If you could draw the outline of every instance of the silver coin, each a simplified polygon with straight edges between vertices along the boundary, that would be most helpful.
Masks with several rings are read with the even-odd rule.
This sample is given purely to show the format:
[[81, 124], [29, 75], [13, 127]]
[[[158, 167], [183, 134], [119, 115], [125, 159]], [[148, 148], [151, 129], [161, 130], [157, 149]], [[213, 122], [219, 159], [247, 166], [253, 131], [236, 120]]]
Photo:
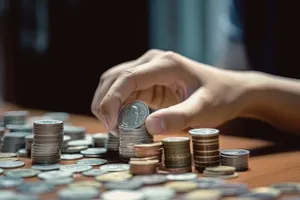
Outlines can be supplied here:
[[144, 124], [145, 121], [149, 114], [149, 110], [148, 106], [144, 103], [140, 101], [133, 101], [123, 106], [119, 114], [118, 125], [119, 128], [130, 129], [134, 129], [139, 127]]
[[49, 117], [55, 120], [59, 120], [65, 122], [67, 122], [69, 119], [69, 114], [65, 112], [50, 112], [48, 113], [47, 113], [43, 116]]
[[240, 197], [254, 198], [257, 199], [276, 199], [281, 195], [281, 191], [277, 189], [273, 188], [265, 187], [260, 187], [252, 189], [250, 191], [244, 194], [240, 195]]
[[62, 171], [56, 170], [54, 171], [50, 171], [39, 173], [38, 176], [40, 179], [59, 179], [71, 177], [73, 174], [73, 173], [66, 171]]
[[249, 155], [250, 153], [250, 151], [242, 149], [224, 149], [226, 150], [222, 150], [221, 149], [220, 154], [231, 156], [235, 156], [238, 155], [236, 156], [243, 155]]
[[13, 168], [20, 167], [25, 165], [25, 163], [21, 161], [0, 161], [0, 167], [3, 168]]
[[0, 187], [1, 189], [14, 187], [20, 185], [24, 183], [24, 179], [23, 178], [9, 177], [2, 177], [4, 176], [0, 177]]
[[182, 174], [169, 174], [165, 177], [169, 180], [172, 181], [182, 181], [193, 180], [197, 178], [198, 177], [197, 174], [193, 173], [184, 173]]
[[89, 146], [93, 144], [92, 141], [84, 140], [73, 140], [68, 142], [68, 146], [71, 146], [69, 147], [74, 146]]
[[4, 172], [5, 176], [12, 177], [18, 177], [22, 178], [29, 177], [33, 177], [40, 173], [40, 171], [39, 170], [29, 169], [24, 168], [22, 169], [15, 169], [7, 171]]
[[61, 157], [62, 160], [73, 160], [82, 158], [84, 156], [81, 154], [62, 154]]
[[222, 196], [236, 196], [244, 194], [248, 192], [248, 185], [243, 183], [225, 183], [214, 187], [214, 189], [219, 190], [217, 191], [221, 192]]
[[18, 156], [21, 157], [28, 157], [28, 151], [25, 149], [19, 149], [18, 152]]
[[300, 183], [294, 182], [282, 182], [284, 183], [279, 183], [271, 185], [270, 187], [280, 190], [283, 193], [300, 193]]
[[197, 129], [193, 129], [189, 130], [189, 134], [193, 136], [199, 136], [204, 137], [215, 136], [219, 134], [219, 130], [211, 128], [199, 128]]
[[43, 182], [39, 181], [41, 182], [31, 182], [25, 183], [17, 187], [17, 190], [24, 193], [35, 194], [42, 194], [51, 192], [55, 190], [55, 186], [54, 185]]
[[85, 176], [92, 176], [93, 177], [101, 175], [105, 173], [107, 173], [107, 172], [100, 169], [93, 169], [86, 171], [85, 171], [81, 173]]
[[96, 158], [90, 158], [88, 159], [82, 159], [77, 161], [77, 164], [84, 164], [93, 166], [98, 165], [102, 165], [108, 162], [106, 161], [108, 160]]
[[92, 187], [77, 187], [75, 188], [65, 188], [59, 191], [58, 190], [57, 197], [58, 195], [59, 199], [68, 200], [76, 200], [93, 199], [98, 197], [100, 193], [101, 192], [97, 189]]
[[167, 200], [171, 199], [176, 196], [176, 191], [170, 188], [163, 187], [159, 187], [158, 186], [154, 187], [146, 187], [140, 190], [146, 197], [147, 200]]
[[151, 175], [141, 175], [135, 176], [131, 179], [135, 180], [139, 180], [142, 181], [144, 185], [150, 185], [161, 184], [167, 182], [168, 180], [165, 175], [158, 174], [155, 174]]
[[172, 142], [185, 142], [190, 141], [190, 138], [188, 137], [167, 137], [169, 138], [165, 138], [161, 141], [164, 142], [169, 142], [167, 143]]
[[141, 188], [143, 186], [143, 182], [138, 180], [127, 180], [129, 181], [112, 182], [106, 183], [105, 185], [105, 189], [110, 190], [135, 190]]
[[86, 155], [101, 155], [106, 153], [108, 151], [104, 148], [90, 148], [80, 151], [81, 154]]
[[68, 177], [66, 178], [56, 178], [58, 179], [54, 178], [50, 179], [45, 179], [45, 182], [53, 185], [65, 185], [69, 184], [73, 182], [73, 178], [72, 177]]
[[100, 169], [104, 171], [111, 172], [113, 172], [124, 171], [129, 170], [130, 166], [129, 164], [105, 164], [107, 165], [100, 166], [99, 170]]
[[67, 165], [61, 165], [60, 168], [61, 171], [65, 171], [73, 173], [76, 173], [86, 171], [92, 169], [92, 166], [84, 164], [69, 164]]
[[195, 181], [200, 189], [212, 189], [216, 187], [225, 183], [226, 182], [222, 179], [218, 178], [204, 177], [202, 177], [195, 180]]
[[137, 191], [121, 190], [113, 190], [109, 191], [105, 191], [101, 196], [101, 199], [106, 200], [113, 200], [120, 199], [121, 196], [122, 198], [122, 200], [143, 200], [145, 199], [145, 195], [141, 192]]
[[27, 194], [20, 194], [18, 192], [14, 198], [14, 200], [39, 200], [39, 197], [37, 195]]
[[44, 171], [54, 170], [59, 169], [60, 165], [58, 164], [48, 164], [44, 165], [32, 165], [32, 167], [30, 168], [34, 169]]
[[16, 195], [17, 195], [15, 192], [7, 190], [1, 190], [0, 193], [0, 200], [14, 200], [16, 199]]
[[17, 154], [15, 153], [0, 153], [0, 158], [6, 158], [17, 157]]

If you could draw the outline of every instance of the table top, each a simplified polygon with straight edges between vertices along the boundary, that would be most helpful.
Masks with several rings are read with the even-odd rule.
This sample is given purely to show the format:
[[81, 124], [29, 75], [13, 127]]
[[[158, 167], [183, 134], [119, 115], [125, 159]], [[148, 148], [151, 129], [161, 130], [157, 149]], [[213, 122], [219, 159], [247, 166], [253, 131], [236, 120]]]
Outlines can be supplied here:
[[[238, 136], [234, 135], [223, 135], [221, 129], [220, 142], [220, 149], [239, 148], [250, 150], [249, 166], [249, 170], [245, 172], [239, 172], [240, 176], [234, 179], [228, 180], [230, 182], [240, 182], [248, 184], [250, 188], [265, 186], [268, 186], [275, 183], [284, 182], [300, 182], [300, 148], [289, 148], [288, 145], [272, 141], [254, 138], [244, 137], [242, 133]], [[70, 121], [73, 125], [86, 127], [87, 133], [107, 132], [106, 131], [100, 122], [94, 117], [71, 114]], [[37, 116], [47, 112], [45, 111], [27, 109], [19, 106], [8, 104], [0, 106], [0, 111], [17, 110], [28, 110], [31, 116]], [[182, 135], [189, 136], [186, 132], [182, 131], [182, 132], [173, 133], [162, 135], [155, 135], [154, 140], [159, 142], [162, 138]], [[21, 157], [18, 159], [26, 163], [25, 167], [30, 169], [31, 163], [30, 158], [23, 158]], [[43, 199], [55, 199], [56, 197], [54, 193], [43, 195]], [[80, 175], [76, 175], [75, 180], [82, 180], [91, 179]], [[25, 182], [38, 181], [38, 178], [26, 178]], [[61, 161], [62, 164], [70, 164], [76, 161]], [[63, 187], [60, 186], [56, 188], [58, 190]], [[255, 152], [253, 156], [251, 152]]]

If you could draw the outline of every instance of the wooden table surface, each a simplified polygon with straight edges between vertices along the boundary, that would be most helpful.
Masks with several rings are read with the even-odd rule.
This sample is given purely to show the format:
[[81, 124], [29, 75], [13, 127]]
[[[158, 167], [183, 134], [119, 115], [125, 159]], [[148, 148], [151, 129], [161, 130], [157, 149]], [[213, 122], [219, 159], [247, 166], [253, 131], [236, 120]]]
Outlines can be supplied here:
[[[250, 188], [265, 186], [280, 182], [300, 182], [300, 148], [289, 148], [289, 145], [267, 140], [250, 138], [248, 137], [243, 137], [243, 133], [239, 136], [223, 135], [221, 130], [220, 141], [220, 149], [235, 148], [241, 148], [250, 150], [250, 152], [255, 152], [254, 156], [250, 155], [249, 163], [250, 169], [245, 172], [239, 172], [240, 176], [235, 179], [227, 180], [230, 182], [240, 182], [247, 183]], [[73, 125], [86, 127], [88, 133], [106, 132], [101, 123], [95, 118], [87, 116], [71, 115], [70, 121]], [[6, 104], [0, 107], [0, 113], [10, 110], [28, 110], [31, 116], [36, 116], [41, 115], [47, 111], [27, 109], [22, 107], [9, 104]], [[156, 142], [165, 137], [168, 137], [181, 135], [188, 136], [187, 132], [180, 132], [163, 135], [157, 135], [154, 137]], [[56, 199], [55, 193], [41, 195], [42, 199]], [[31, 162], [29, 158], [20, 158], [18, 159], [26, 162], [25, 168], [29, 168], [31, 166]], [[79, 174], [75, 176], [75, 180], [81, 180], [90, 179]], [[40, 180], [37, 178], [26, 178], [25, 182], [38, 181]], [[74, 161], [62, 161], [61, 164], [67, 164], [74, 163]], [[300, 147], [300, 139], [295, 143], [299, 143], [298, 147]], [[274, 149], [278, 149], [279, 146], [279, 150], [273, 151]], [[57, 187], [58, 190], [63, 187]]]

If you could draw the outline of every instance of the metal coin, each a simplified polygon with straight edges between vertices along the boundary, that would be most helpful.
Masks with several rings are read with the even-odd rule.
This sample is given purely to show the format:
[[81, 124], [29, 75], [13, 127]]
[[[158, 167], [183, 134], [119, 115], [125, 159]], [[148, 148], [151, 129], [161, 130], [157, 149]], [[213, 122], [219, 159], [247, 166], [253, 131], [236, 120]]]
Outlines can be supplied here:
[[40, 194], [49, 193], [55, 190], [55, 186], [51, 184], [43, 182], [39, 181], [41, 182], [32, 182], [24, 183], [24, 184], [17, 187], [17, 190], [24, 193], [35, 194]]
[[69, 184], [73, 182], [73, 178], [72, 177], [68, 177], [66, 178], [56, 178], [58, 179], [54, 178], [50, 179], [45, 179], [45, 182], [53, 185], [64, 185]]
[[189, 134], [196, 137], [198, 136], [203, 137], [208, 137], [215, 136], [219, 134], [219, 130], [211, 128], [200, 128], [196, 129], [193, 129], [189, 130]]
[[26, 149], [19, 149], [18, 152], [18, 156], [21, 157], [28, 157], [28, 153]]
[[66, 171], [62, 171], [57, 170], [53, 171], [50, 171], [39, 173], [38, 176], [40, 179], [58, 179], [71, 177], [73, 173]]
[[17, 177], [22, 178], [29, 177], [33, 177], [40, 173], [40, 171], [39, 170], [29, 169], [24, 168], [22, 169], [17, 169], [6, 171], [4, 173], [6, 176], [11, 177]]
[[108, 172], [98, 169], [90, 169], [92, 170], [84, 171], [82, 174], [85, 176], [92, 176], [93, 177], [101, 175], [106, 173]]
[[6, 158], [17, 157], [17, 153], [0, 153], [0, 158]]
[[197, 174], [193, 173], [185, 173], [183, 174], [170, 174], [166, 176], [167, 179], [173, 181], [182, 181], [193, 180], [197, 178], [198, 177]]
[[2, 174], [4, 170], [1, 168], [0, 169], [0, 174]]
[[231, 156], [247, 155], [251, 154], [250, 153], [250, 151], [242, 149], [224, 149], [226, 150], [222, 150], [221, 149], [220, 154]]
[[223, 172], [234, 173], [235, 171], [235, 167], [229, 166], [216, 166], [214, 167], [207, 167], [205, 170], [212, 172]]
[[249, 197], [259, 199], [274, 199], [278, 198], [281, 194], [280, 190], [274, 188], [266, 187], [260, 187], [253, 189], [248, 192], [248, 193], [241, 195], [241, 197]]
[[16, 157], [11, 157], [13, 158], [1, 158], [0, 161], [17, 161], [20, 159]]
[[0, 167], [3, 168], [13, 168], [20, 167], [25, 165], [25, 163], [21, 161], [1, 161], [0, 159]]
[[49, 117], [55, 120], [59, 120], [65, 122], [67, 122], [69, 119], [69, 114], [64, 112], [50, 112], [48, 113], [47, 113], [43, 116]]
[[80, 151], [81, 154], [86, 155], [86, 154], [91, 155], [101, 155], [106, 153], [108, 151], [104, 148], [90, 148]]
[[141, 175], [135, 176], [134, 175], [133, 180], [137, 180], [142, 181], [144, 185], [150, 185], [161, 184], [167, 182], [168, 180], [165, 175], [155, 174], [151, 175]]
[[198, 178], [195, 182], [197, 183], [199, 189], [212, 189], [216, 187], [225, 183], [226, 182], [222, 179], [214, 177], [215, 178], [211, 177], [200, 177], [202, 178]]
[[226, 183], [218, 185], [213, 189], [215, 189], [221, 192], [222, 194], [222, 196], [234, 196], [241, 195], [248, 192], [248, 185], [243, 183]]
[[165, 183], [165, 187], [173, 189], [177, 191], [178, 192], [186, 192], [197, 189], [197, 183], [188, 181], [177, 181], [173, 182], [170, 182], [166, 184]]
[[142, 181], [134, 180], [130, 180], [126, 181], [114, 182], [106, 183], [105, 185], [105, 189], [110, 190], [135, 190], [141, 188], [143, 186], [143, 182]]
[[167, 200], [171, 199], [176, 196], [176, 191], [170, 188], [161, 187], [155, 186], [157, 187], [146, 187], [141, 189], [140, 191], [145, 195], [147, 200]]
[[185, 142], [189, 142], [190, 140], [190, 138], [188, 137], [167, 137], [169, 138], [165, 138], [162, 140], [163, 144], [166, 143], [170, 143]]
[[271, 185], [270, 187], [280, 190], [283, 193], [299, 193], [300, 191], [300, 183], [294, 182], [282, 182], [284, 183], [279, 183]]
[[233, 174], [225, 175], [217, 175], [208, 173], [204, 170], [203, 176], [206, 177], [217, 177], [221, 179], [230, 179], [239, 177], [239, 174], [235, 172]]
[[71, 146], [69, 147], [74, 146], [88, 146], [92, 145], [92, 141], [84, 140], [73, 140], [68, 142], [68, 146]]
[[87, 159], [82, 159], [77, 161], [77, 164], [84, 164], [93, 166], [98, 165], [106, 164], [107, 162], [108, 161], [104, 159], [94, 158], [91, 158]]
[[14, 187], [20, 185], [24, 183], [24, 179], [23, 178], [9, 177], [2, 177], [4, 176], [0, 177], [0, 187], [1, 189]]
[[77, 187], [75, 188], [65, 188], [59, 191], [58, 190], [57, 197], [58, 195], [59, 199], [66, 200], [77, 200], [92, 199], [96, 198], [99, 196], [100, 192], [99, 190], [92, 187]]
[[84, 156], [81, 154], [61, 154], [61, 159], [64, 160], [73, 160], [82, 158]]
[[124, 181], [129, 179], [132, 178], [132, 175], [127, 172], [114, 172], [110, 173], [107, 173], [100, 175], [96, 177], [96, 180], [102, 182], [107, 182]]
[[64, 152], [62, 153], [78, 153], [83, 150], [88, 148], [88, 146], [73, 146], [72, 147], [68, 147], [62, 151]]
[[0, 192], [0, 200], [14, 200], [16, 199], [16, 195], [17, 195], [15, 192], [7, 190], [3, 190], [1, 191]]
[[67, 165], [61, 165], [60, 168], [61, 171], [65, 171], [73, 173], [76, 173], [86, 171], [92, 169], [92, 166], [83, 164], [69, 164]]
[[141, 192], [137, 191], [119, 190], [110, 190], [112, 191], [108, 191], [104, 192], [101, 196], [101, 199], [106, 200], [115, 200], [120, 198], [121, 196], [122, 198], [122, 200], [144, 200], [145, 198], [144, 194]]
[[107, 165], [100, 166], [100, 169], [104, 171], [111, 172], [125, 171], [130, 169], [130, 165], [128, 164], [105, 164]]
[[78, 181], [69, 185], [69, 188], [73, 188], [74, 189], [78, 187], [88, 187], [97, 188], [101, 188], [102, 186], [102, 184], [98, 182], [94, 181], [84, 180], [86, 181]]
[[185, 199], [188, 200], [196, 200], [194, 199], [201, 200], [219, 200], [221, 197], [221, 192], [220, 192], [216, 190], [194, 190], [196, 191], [189, 192], [189, 193], [185, 195]]
[[30, 168], [34, 169], [44, 171], [54, 170], [59, 169], [60, 165], [58, 164], [51, 164], [47, 165], [32, 165], [32, 167]]

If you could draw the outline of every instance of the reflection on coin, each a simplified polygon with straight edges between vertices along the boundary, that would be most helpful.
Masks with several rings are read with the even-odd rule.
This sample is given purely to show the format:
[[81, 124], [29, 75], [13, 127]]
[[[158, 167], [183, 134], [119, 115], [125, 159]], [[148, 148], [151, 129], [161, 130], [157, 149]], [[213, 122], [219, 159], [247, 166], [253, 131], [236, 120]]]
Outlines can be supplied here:
[[249, 155], [250, 153], [250, 151], [242, 149], [228, 149], [224, 150], [221, 150], [220, 154], [227, 155], [227, 156], [242, 155]]
[[6, 158], [17, 157], [17, 154], [15, 153], [0, 153], [0, 158]]
[[61, 156], [61, 160], [73, 160], [82, 158], [84, 156], [81, 154], [62, 154]]
[[65, 171], [73, 173], [76, 173], [86, 171], [92, 169], [92, 166], [83, 164], [69, 164], [67, 165], [61, 165], [60, 168], [61, 171]]
[[79, 152], [84, 155], [86, 157], [100, 157], [106, 153], [107, 151], [107, 149], [103, 148], [90, 148], [86, 149]]
[[281, 183], [277, 183], [270, 186], [271, 187], [279, 190], [283, 193], [299, 193], [300, 191], [300, 183], [294, 182], [285, 182]]
[[221, 193], [219, 191], [215, 190], [194, 190], [196, 191], [189, 192], [189, 193], [185, 195], [185, 199], [188, 200], [219, 200], [221, 197]]
[[167, 182], [168, 179], [167, 179], [165, 175], [158, 174], [154, 174], [152, 175], [141, 175], [135, 176], [134, 175], [133, 180], [138, 180], [142, 181], [144, 185], [152, 185], [159, 184]]
[[[217, 177], [221, 179], [230, 179], [239, 177], [239, 174], [236, 172], [232, 173], [234, 174], [224, 175], [219, 175], [215, 177]], [[209, 173], [208, 175], [206, 171], [205, 170], [203, 176], [206, 177], [212, 177]]]
[[77, 161], [77, 164], [84, 164], [93, 166], [97, 165], [101, 165], [107, 163], [107, 160], [103, 159], [95, 158], [91, 158], [87, 159], [82, 159]]
[[3, 168], [11, 168], [20, 167], [25, 165], [25, 163], [21, 161], [1, 161], [0, 159], [0, 167]]
[[278, 198], [281, 194], [280, 190], [274, 188], [266, 187], [257, 187], [259, 188], [255, 188], [249, 191], [248, 193], [241, 195], [241, 197], [249, 197], [259, 199], [274, 199]]
[[216, 166], [212, 167], [206, 167], [205, 169], [206, 171], [215, 172], [222, 172], [228, 174], [225, 172], [229, 172], [227, 173], [231, 174], [235, 172], [235, 167], [229, 166]]
[[189, 130], [189, 134], [195, 137], [208, 137], [217, 136], [219, 134], [219, 130], [211, 128], [200, 128], [196, 129], [193, 129]]
[[93, 169], [86, 171], [85, 171], [81, 173], [85, 176], [93, 176], [93, 177], [101, 175], [106, 173], [108, 172], [98, 169]]
[[247, 192], [248, 192], [248, 185], [243, 183], [224, 183], [219, 185], [214, 188], [215, 189], [221, 192], [222, 196], [234, 196], [243, 194]]
[[11, 177], [18, 177], [22, 178], [29, 177], [33, 177], [40, 173], [40, 171], [39, 170], [29, 169], [24, 168], [22, 169], [17, 169], [6, 171], [4, 173], [6, 176]]
[[63, 171], [55, 170], [56, 171], [51, 171], [43, 172], [38, 174], [38, 177], [42, 179], [57, 179], [71, 177], [72, 175], [72, 173], [67, 171]]
[[53, 185], [64, 185], [69, 184], [73, 182], [73, 178], [72, 177], [69, 177], [65, 178], [57, 178], [45, 179], [45, 182]]
[[104, 182], [109, 182], [120, 181], [124, 181], [129, 179], [132, 178], [132, 175], [127, 172], [111, 172], [113, 173], [108, 173], [101, 175], [97, 176], [96, 179], [97, 181]]
[[100, 169], [104, 171], [110, 172], [114, 172], [123, 171], [129, 170], [130, 166], [129, 164], [105, 164], [107, 165], [100, 166]]
[[78, 181], [69, 185], [69, 189], [70, 188], [76, 189], [78, 187], [86, 187], [101, 188], [102, 186], [102, 184], [98, 182], [94, 181], [90, 181], [86, 180], [87, 181]]
[[121, 196], [122, 198], [122, 200], [144, 200], [145, 198], [144, 194], [140, 192], [136, 191], [117, 190], [116, 190], [111, 190], [113, 191], [107, 191], [102, 194], [101, 197], [104, 200], [115, 200], [120, 198]]
[[165, 186], [165, 187], [173, 189], [177, 191], [178, 192], [187, 192], [192, 190], [197, 189], [197, 184], [195, 182], [185, 181], [177, 181], [175, 182], [166, 183]]
[[54, 170], [59, 169], [60, 165], [58, 164], [48, 164], [50, 165], [44, 164], [46, 165], [32, 165], [32, 167], [30, 168], [34, 169], [44, 171]]
[[180, 181], [193, 180], [197, 178], [198, 177], [197, 174], [193, 173], [185, 173], [181, 174], [170, 174], [165, 177], [169, 180], [176, 181]]
[[2, 177], [4, 176], [0, 177], [0, 187], [1, 189], [13, 187], [20, 185], [24, 183], [24, 179], [23, 178], [7, 177]]
[[55, 186], [48, 183], [43, 182], [39, 181], [41, 182], [30, 182], [24, 183], [24, 184], [17, 187], [17, 190], [24, 193], [35, 194], [42, 194], [51, 192], [55, 190]]
[[77, 187], [75, 188], [65, 188], [59, 191], [58, 190], [57, 197], [58, 195], [59, 199], [68, 200], [78, 200], [89, 199], [93, 199], [99, 196], [100, 192], [99, 190], [92, 187]]
[[160, 187], [144, 187], [146, 188], [142, 188], [141, 191], [146, 197], [147, 200], [168, 200], [172, 198], [176, 195], [176, 191], [170, 188]]
[[129, 181], [112, 182], [107, 183], [105, 184], [105, 188], [108, 190], [135, 190], [141, 188], [143, 186], [143, 182], [138, 180], [127, 180]]

